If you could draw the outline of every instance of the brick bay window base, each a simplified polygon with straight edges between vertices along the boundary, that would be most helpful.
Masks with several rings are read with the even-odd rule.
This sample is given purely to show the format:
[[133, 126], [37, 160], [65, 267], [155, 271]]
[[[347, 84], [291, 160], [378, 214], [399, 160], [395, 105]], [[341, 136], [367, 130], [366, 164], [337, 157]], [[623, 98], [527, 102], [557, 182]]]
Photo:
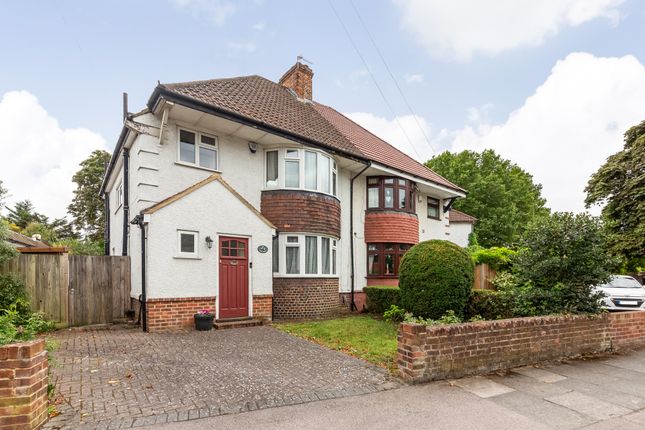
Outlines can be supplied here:
[[260, 319], [266, 321], [272, 321], [273, 296], [269, 294], [270, 295], [253, 295], [253, 318]]
[[277, 320], [312, 319], [326, 318], [335, 314], [339, 308], [339, 283], [338, 278], [273, 278], [273, 317]]
[[149, 332], [153, 332], [173, 330], [190, 328], [194, 327], [194, 314], [203, 309], [208, 309], [215, 313], [216, 297], [200, 297], [198, 298], [190, 297], [188, 298], [173, 298], [151, 299], [147, 300], [147, 327]]

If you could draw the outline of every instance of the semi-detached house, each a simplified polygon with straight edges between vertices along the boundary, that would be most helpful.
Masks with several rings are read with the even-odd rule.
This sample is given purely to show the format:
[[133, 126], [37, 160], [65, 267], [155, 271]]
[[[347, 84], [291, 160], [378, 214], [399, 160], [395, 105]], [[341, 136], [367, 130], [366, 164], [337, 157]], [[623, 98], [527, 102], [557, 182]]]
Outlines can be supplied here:
[[127, 115], [102, 186], [107, 211], [106, 254], [131, 256], [132, 308], [143, 309], [144, 328], [152, 331], [190, 326], [194, 312], [207, 307], [215, 311], [217, 320], [250, 317], [268, 319], [314, 318], [331, 314], [341, 304], [361, 310], [365, 301], [363, 288], [368, 285], [396, 285], [399, 261], [408, 248], [423, 240], [444, 238], [465, 247], [474, 219], [450, 209], [454, 201], [467, 192], [411, 158], [330, 107], [312, 100], [312, 69], [298, 62], [276, 83], [259, 76], [251, 76], [157, 85], [143, 111]]

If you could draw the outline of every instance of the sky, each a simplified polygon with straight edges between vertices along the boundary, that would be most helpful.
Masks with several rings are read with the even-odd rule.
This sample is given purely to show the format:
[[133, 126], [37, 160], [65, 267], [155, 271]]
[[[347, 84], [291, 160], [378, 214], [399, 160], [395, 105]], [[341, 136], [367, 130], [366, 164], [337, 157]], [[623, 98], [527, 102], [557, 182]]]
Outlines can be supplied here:
[[645, 119], [645, 0], [351, 0], [300, 1], [296, 0], [153, 0], [92, 2], [66, 0], [38, 1], [3, 2], [0, 11], [0, 178], [10, 193], [9, 204], [31, 198], [38, 211], [53, 218], [63, 216], [75, 190], [71, 178], [82, 160], [96, 149], [113, 150], [122, 125], [122, 92], [128, 92], [130, 112], [142, 109], [157, 82], [176, 82], [257, 74], [275, 81], [302, 55], [314, 70], [313, 99], [332, 106], [421, 162], [443, 151], [480, 150], [490, 148], [524, 168], [541, 184], [548, 206], [557, 211], [584, 211], [584, 185], [607, 157], [622, 148], [624, 131]]

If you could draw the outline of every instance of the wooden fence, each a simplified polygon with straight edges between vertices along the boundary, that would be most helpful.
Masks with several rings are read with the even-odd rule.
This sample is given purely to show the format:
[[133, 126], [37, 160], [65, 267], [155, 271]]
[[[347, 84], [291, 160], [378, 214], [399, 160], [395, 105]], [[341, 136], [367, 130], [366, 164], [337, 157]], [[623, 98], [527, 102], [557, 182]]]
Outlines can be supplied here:
[[130, 257], [94, 256], [77, 256], [65, 254], [22, 254], [0, 267], [0, 273], [13, 272], [23, 279], [27, 287], [33, 311], [43, 311], [48, 319], [68, 325], [81, 325], [111, 323], [116, 319], [123, 318], [126, 310], [130, 308]]
[[488, 266], [487, 264], [479, 264], [475, 266], [474, 278], [474, 282], [473, 289], [480, 289], [493, 290], [495, 289], [491, 282], [491, 280], [496, 276], [496, 271]]

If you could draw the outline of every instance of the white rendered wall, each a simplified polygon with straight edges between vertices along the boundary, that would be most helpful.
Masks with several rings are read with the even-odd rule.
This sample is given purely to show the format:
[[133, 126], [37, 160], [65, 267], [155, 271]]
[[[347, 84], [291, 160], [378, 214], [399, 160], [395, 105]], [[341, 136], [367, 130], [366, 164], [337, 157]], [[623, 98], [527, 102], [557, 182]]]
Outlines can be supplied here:
[[463, 222], [454, 222], [450, 224], [450, 238], [449, 240], [453, 242], [462, 247], [467, 247], [468, 245], [469, 236], [472, 231], [473, 226], [471, 223]]
[[427, 217], [427, 194], [421, 194], [421, 203], [417, 196], [416, 210], [419, 221], [419, 241], [421, 242], [429, 240], [448, 240], [452, 241], [451, 235], [449, 235], [450, 231], [448, 217], [448, 213], [443, 211], [444, 200], [440, 200], [440, 220]]

